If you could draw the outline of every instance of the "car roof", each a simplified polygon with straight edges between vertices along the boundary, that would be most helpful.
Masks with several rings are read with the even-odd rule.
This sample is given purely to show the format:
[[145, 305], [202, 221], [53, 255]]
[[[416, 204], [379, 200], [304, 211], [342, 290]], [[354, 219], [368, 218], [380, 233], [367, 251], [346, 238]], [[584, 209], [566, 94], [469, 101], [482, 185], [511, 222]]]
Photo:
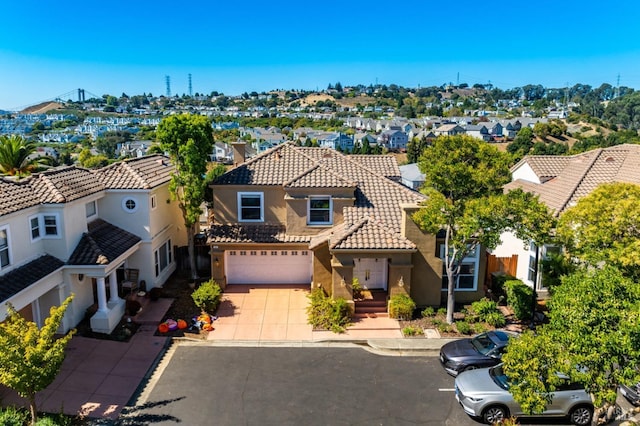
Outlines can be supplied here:
[[503, 345], [507, 344], [509, 339], [512, 335], [506, 332], [499, 330], [495, 330], [487, 333], [494, 342], [499, 345]]

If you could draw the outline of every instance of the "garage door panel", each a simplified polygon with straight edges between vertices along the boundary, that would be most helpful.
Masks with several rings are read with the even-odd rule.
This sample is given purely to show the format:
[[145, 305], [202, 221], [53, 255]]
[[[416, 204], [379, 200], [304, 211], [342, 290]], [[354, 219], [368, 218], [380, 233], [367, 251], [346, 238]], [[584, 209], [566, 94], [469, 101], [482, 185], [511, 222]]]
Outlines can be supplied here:
[[312, 259], [310, 250], [262, 250], [254, 251], [249, 250], [245, 251], [229, 251], [225, 253], [227, 284], [306, 284], [311, 282]]

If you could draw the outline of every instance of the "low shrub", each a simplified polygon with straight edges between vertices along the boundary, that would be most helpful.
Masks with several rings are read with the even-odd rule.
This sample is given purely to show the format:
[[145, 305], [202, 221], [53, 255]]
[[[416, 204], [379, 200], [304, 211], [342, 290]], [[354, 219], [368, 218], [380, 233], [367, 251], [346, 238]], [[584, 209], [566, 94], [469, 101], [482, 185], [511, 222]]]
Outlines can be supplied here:
[[441, 333], [449, 333], [452, 331], [453, 327], [449, 324], [445, 322], [441, 322], [437, 327], [438, 331]]
[[501, 312], [497, 311], [488, 314], [485, 316], [484, 321], [491, 326], [497, 328], [503, 327], [506, 323], [506, 320], [504, 316]]
[[413, 316], [413, 313], [416, 308], [415, 302], [408, 295], [400, 293], [402, 294], [397, 294], [391, 297], [389, 303], [389, 317], [402, 320], [411, 320]]
[[222, 296], [222, 291], [219, 285], [212, 279], [209, 280], [200, 284], [200, 285], [191, 295], [195, 304], [201, 311], [210, 313], [215, 311], [219, 304]]
[[513, 309], [514, 315], [518, 320], [525, 320], [531, 318], [531, 309], [533, 294], [533, 289], [525, 284], [520, 280], [510, 280], [505, 282], [504, 286], [506, 293], [507, 304]]
[[423, 332], [419, 327], [415, 326], [407, 326], [402, 329], [402, 332], [404, 336], [414, 336], [421, 335]]
[[488, 322], [486, 318], [496, 312], [499, 313], [498, 306], [496, 302], [488, 299], [484, 297], [483, 299], [473, 302], [471, 306], [471, 310], [473, 314], [477, 316], [480, 321]]
[[472, 329], [473, 327], [473, 332], [474, 334], [478, 334], [488, 331], [488, 327], [483, 323], [474, 323]]
[[307, 309], [308, 317], [308, 323], [316, 329], [330, 330], [336, 333], [344, 332], [344, 328], [350, 323], [351, 311], [348, 303], [344, 298], [340, 298], [333, 300], [327, 296], [322, 288], [315, 288], [310, 295], [310, 304]]
[[455, 323], [457, 329], [459, 333], [467, 335], [472, 333], [472, 328], [470, 324], [468, 322], [464, 321], [459, 321]]
[[435, 315], [435, 309], [433, 308], [434, 307], [428, 306], [421, 311], [421, 315], [423, 318], [432, 317]]
[[438, 315], [446, 315], [447, 313], [447, 308], [445, 307], [442, 307], [438, 308], [437, 311], [436, 311]]
[[352, 281], [352, 285], [353, 297], [355, 299], [361, 299], [362, 297], [362, 291], [363, 289], [357, 277], [354, 277]]
[[23, 410], [10, 406], [0, 409], [0, 424], [6, 426], [22, 426], [28, 423], [29, 418], [28, 414], [26, 410]]

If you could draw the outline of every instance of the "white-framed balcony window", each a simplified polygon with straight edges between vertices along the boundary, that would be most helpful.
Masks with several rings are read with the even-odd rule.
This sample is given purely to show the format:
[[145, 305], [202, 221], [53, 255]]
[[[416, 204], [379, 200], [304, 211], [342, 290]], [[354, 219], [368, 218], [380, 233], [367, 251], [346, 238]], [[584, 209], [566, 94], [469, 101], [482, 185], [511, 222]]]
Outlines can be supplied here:
[[[478, 279], [479, 251], [477, 245], [460, 263], [460, 272], [458, 276], [454, 287], [455, 291], [476, 291], [478, 287]], [[446, 272], [446, 265], [443, 264], [442, 285], [442, 291], [447, 291], [448, 287], [448, 278]], [[440, 244], [440, 257], [444, 262], [444, 250], [445, 244]]]
[[332, 200], [330, 196], [310, 196], [308, 202], [308, 225], [332, 225]]
[[154, 254], [155, 272], [155, 277], [159, 276], [162, 272], [170, 266], [172, 262], [172, 257], [171, 240], [169, 239], [163, 244], [155, 250]]
[[59, 224], [59, 215], [55, 213], [53, 214], [41, 214], [29, 217], [29, 223], [31, 239], [33, 241], [43, 238], [58, 238], [60, 235]]
[[237, 196], [238, 198], [238, 218], [240, 222], [264, 222], [264, 194], [260, 192], [239, 192]]
[[86, 217], [89, 218], [95, 216], [97, 213], [97, 205], [95, 200], [85, 204]]
[[6, 225], [5, 227], [0, 227], [0, 269], [10, 265], [11, 263], [10, 245], [9, 238], [9, 229]]

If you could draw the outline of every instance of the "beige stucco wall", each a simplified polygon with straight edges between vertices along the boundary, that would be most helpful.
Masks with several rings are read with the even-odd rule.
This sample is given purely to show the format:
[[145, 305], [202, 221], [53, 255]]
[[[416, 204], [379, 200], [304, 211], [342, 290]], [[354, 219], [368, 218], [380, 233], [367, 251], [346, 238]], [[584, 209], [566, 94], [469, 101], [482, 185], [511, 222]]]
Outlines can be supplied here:
[[329, 251], [327, 244], [323, 244], [313, 250], [314, 257], [313, 258], [313, 286], [322, 286], [327, 293], [330, 293], [332, 284], [332, 269], [331, 264], [332, 256]]
[[225, 224], [232, 224], [239, 223], [238, 219], [238, 203], [237, 194], [240, 192], [246, 192], [263, 193], [264, 217], [264, 222], [245, 222], [248, 223], [259, 223], [282, 224], [286, 224], [286, 205], [284, 200], [285, 192], [282, 187], [276, 186], [262, 186], [254, 185], [250, 186], [228, 185], [213, 185], [213, 201], [214, 219], [216, 223]]

